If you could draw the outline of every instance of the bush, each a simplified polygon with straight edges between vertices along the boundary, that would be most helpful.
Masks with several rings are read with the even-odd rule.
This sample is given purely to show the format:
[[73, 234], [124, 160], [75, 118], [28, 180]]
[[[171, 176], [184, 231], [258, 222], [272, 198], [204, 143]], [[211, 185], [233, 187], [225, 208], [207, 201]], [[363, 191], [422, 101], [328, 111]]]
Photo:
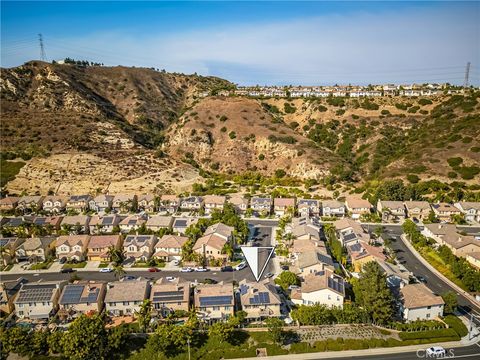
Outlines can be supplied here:
[[452, 179], [457, 178], [457, 176], [458, 176], [456, 172], [452, 171], [449, 171], [451, 172], [448, 172], [447, 176]]
[[236, 137], [236, 132], [232, 131], [229, 133], [230, 140], [231, 139], [235, 139]]
[[407, 112], [410, 113], [415, 113], [421, 108], [418, 106], [414, 106], [410, 108], [409, 108]]
[[325, 112], [327, 111], [327, 107], [323, 106], [324, 105], [319, 105], [317, 108], [318, 111], [321, 112]]
[[463, 167], [459, 167], [455, 168], [456, 171], [460, 173], [461, 177], [466, 180], [468, 180], [473, 179], [476, 175], [480, 173], [480, 168], [476, 166], [467, 167], [465, 166], [461, 166]]
[[296, 108], [296, 107], [288, 103], [285, 103], [284, 106], [284, 112], [287, 114], [291, 114], [295, 113], [297, 109]]
[[447, 159], [448, 164], [452, 167], [454, 167], [458, 166], [463, 163], [463, 159], [459, 157], [452, 157]]
[[413, 184], [418, 183], [420, 179], [417, 175], [413, 174], [408, 174], [407, 176], [407, 180], [411, 183]]
[[220, 130], [220, 131], [225, 133], [226, 131], [227, 133], [227, 128], [226, 127], [222, 127]]
[[258, 158], [261, 162], [262, 161], [265, 159], [265, 155], [264, 154], [260, 154]]
[[228, 120], [228, 117], [224, 115], [223, 115], [218, 119], [222, 122], [224, 122]]
[[406, 104], [398, 103], [396, 103], [395, 106], [397, 109], [402, 110], [407, 110], [407, 108], [408, 108]]
[[460, 338], [458, 334], [455, 329], [451, 328], [446, 328], [448, 329], [443, 329], [431, 330], [415, 332], [400, 332], [399, 337], [403, 340], [431, 339], [440, 339], [444, 338], [453, 339], [459, 340]]
[[470, 148], [470, 151], [475, 152], [473, 153], [477, 153], [480, 152], [480, 147], [476, 147], [478, 146]]
[[336, 115], [339, 116], [343, 115], [345, 112], [345, 110], [343, 109], [339, 109], [336, 111]]
[[432, 101], [429, 99], [421, 98], [423, 99], [419, 99], [418, 102], [419, 105], [423, 106], [427, 105], [432, 104]]
[[381, 111], [381, 115], [390, 115], [390, 111], [385, 109]]
[[449, 327], [450, 328], [454, 329], [457, 334], [461, 337], [463, 337], [467, 335], [468, 334], [468, 330], [464, 323], [457, 317], [453, 315], [448, 315], [443, 319], [444, 321]]

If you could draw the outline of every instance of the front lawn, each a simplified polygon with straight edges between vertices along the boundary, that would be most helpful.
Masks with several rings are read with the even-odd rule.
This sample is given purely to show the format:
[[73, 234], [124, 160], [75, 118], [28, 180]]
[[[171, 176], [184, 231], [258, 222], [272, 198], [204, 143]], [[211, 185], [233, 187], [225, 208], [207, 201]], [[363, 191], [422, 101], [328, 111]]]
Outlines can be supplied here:
[[138, 261], [133, 264], [132, 267], [137, 268], [145, 268], [156, 267], [161, 268], [165, 267], [166, 263], [161, 261], [156, 261], [153, 265], [153, 263], [142, 262]]
[[104, 268], [108, 267], [110, 263], [108, 262], [101, 262], [98, 267], [100, 268]]
[[64, 269], [71, 268], [84, 268], [86, 266], [87, 262], [85, 260], [84, 262], [74, 263], [68, 263], [64, 264], [62, 268]]
[[38, 263], [31, 265], [30, 270], [41, 270], [50, 268], [51, 264], [52, 266], [53, 261], [48, 261], [44, 262]]

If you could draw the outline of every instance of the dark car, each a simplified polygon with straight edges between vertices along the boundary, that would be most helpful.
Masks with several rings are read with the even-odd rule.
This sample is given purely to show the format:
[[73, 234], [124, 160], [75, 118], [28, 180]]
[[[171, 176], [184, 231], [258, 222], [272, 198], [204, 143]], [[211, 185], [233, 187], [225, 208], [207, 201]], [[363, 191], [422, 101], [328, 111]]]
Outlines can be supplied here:
[[282, 264], [281, 269], [285, 271], [289, 270], [289, 266], [287, 265], [283, 265]]
[[149, 268], [148, 271], [149, 272], [160, 272], [160, 269], [159, 269], [155, 267], [151, 267], [153, 268]]
[[421, 276], [416, 276], [416, 278], [417, 278], [419, 282], [423, 283], [427, 283], [427, 279], [425, 277]]
[[221, 272], [232, 272], [234, 271], [232, 267], [233, 266], [225, 266], [221, 268]]
[[62, 268], [60, 272], [61, 273], [71, 273], [75, 271], [73, 268]]
[[59, 262], [60, 264], [64, 264], [67, 260], [67, 258], [66, 257], [62, 257]]

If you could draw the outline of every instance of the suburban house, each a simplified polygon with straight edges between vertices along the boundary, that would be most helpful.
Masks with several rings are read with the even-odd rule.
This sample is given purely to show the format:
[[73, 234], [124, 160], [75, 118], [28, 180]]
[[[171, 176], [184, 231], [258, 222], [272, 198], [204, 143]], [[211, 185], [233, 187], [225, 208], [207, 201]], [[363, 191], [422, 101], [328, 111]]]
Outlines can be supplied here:
[[121, 281], [109, 282], [107, 285], [107, 289], [104, 301], [106, 313], [112, 316], [122, 316], [135, 315], [140, 309], [140, 307], [145, 299], [148, 299], [150, 287], [149, 282], [145, 280], [136, 280], [134, 281]]
[[358, 219], [363, 215], [370, 214], [371, 212], [372, 206], [368, 200], [362, 199], [358, 197], [348, 196], [350, 197], [346, 197], [345, 205], [347, 210], [350, 214], [353, 220], [354, 219]]
[[465, 258], [470, 264], [479, 270], [480, 270], [480, 251], [476, 252], [468, 253]]
[[218, 259], [227, 260], [227, 254], [224, 254], [223, 251], [225, 244], [227, 244], [227, 240], [223, 237], [218, 234], [214, 232], [203, 236], [198, 239], [193, 247], [193, 251], [201, 256], [206, 260], [214, 259]]
[[326, 270], [324, 271], [317, 272], [306, 276], [299, 289], [292, 290], [291, 297], [293, 303], [299, 305], [306, 305], [323, 304], [331, 307], [335, 306], [336, 307], [343, 308], [343, 304], [345, 296], [345, 286], [344, 279], [331, 271]]
[[229, 317], [234, 315], [234, 296], [232, 284], [224, 284], [222, 281], [217, 284], [200, 284], [195, 288], [194, 293], [195, 310], [196, 310], [199, 317], [204, 321], [211, 322], [228, 319]]
[[24, 238], [12, 237], [8, 237], [6, 238], [0, 238], [0, 246], [3, 250], [3, 253], [1, 255], [3, 265], [7, 266], [5, 265], [12, 263], [15, 257], [15, 251], [19, 245], [23, 243], [25, 240]]
[[386, 201], [378, 200], [377, 205], [377, 210], [382, 219], [383, 222], [402, 222], [406, 219], [406, 214], [405, 207], [402, 201]]
[[76, 234], [87, 233], [89, 232], [90, 216], [84, 215], [75, 215], [73, 216], [64, 216], [60, 224], [61, 229], [67, 230], [71, 234]]
[[203, 199], [204, 201], [205, 210], [206, 214], [210, 214], [215, 210], [223, 210], [225, 202], [226, 202], [226, 198], [225, 196], [213, 195], [205, 195]]
[[430, 204], [428, 202], [424, 201], [404, 201], [405, 209], [406, 207], [407, 216], [412, 219], [417, 219], [421, 221], [422, 221], [428, 217], [431, 210]]
[[178, 310], [187, 312], [190, 308], [190, 282], [180, 282], [178, 278], [171, 282], [167, 281], [163, 278], [160, 278], [152, 287], [150, 294], [150, 299], [154, 312], [163, 317], [165, 317], [170, 313]]
[[188, 237], [186, 237], [175, 235], [164, 235], [155, 245], [154, 249], [154, 253], [153, 257], [159, 259], [166, 261], [177, 260], [181, 259], [182, 246], [189, 240]]
[[234, 228], [226, 225], [222, 223], [215, 223], [207, 228], [204, 233], [204, 237], [211, 234], [215, 234], [221, 237], [226, 241], [230, 241], [233, 240], [233, 234]]
[[22, 211], [36, 211], [42, 209], [43, 201], [44, 196], [23, 196], [18, 199], [18, 201], [16, 209]]
[[233, 196], [227, 201], [232, 204], [238, 213], [242, 214], [243, 213], [248, 209], [249, 201], [248, 199], [242, 196], [236, 195], [234, 196]]
[[253, 211], [255, 215], [269, 215], [271, 212], [272, 206], [272, 202], [271, 198], [252, 197], [250, 201], [250, 207]]
[[16, 234], [20, 232], [22, 233], [26, 232], [24, 227], [33, 223], [34, 217], [32, 216], [26, 215], [24, 216], [19, 217], [1, 218], [1, 220], [2, 228], [14, 234]]
[[58, 308], [58, 302], [62, 288], [67, 283], [64, 281], [58, 281], [44, 282], [40, 281], [35, 283], [24, 283], [21, 287], [14, 301], [17, 317], [21, 319], [27, 318], [32, 320], [37, 319], [41, 319], [46, 320], [55, 313]]
[[89, 203], [92, 198], [90, 195], [71, 195], [67, 201], [66, 205], [66, 209], [69, 210], [80, 211], [84, 211], [88, 210], [89, 206]]
[[106, 293], [106, 286], [104, 282], [90, 281], [79, 281], [64, 286], [59, 299], [59, 304], [60, 308], [58, 314], [61, 317], [70, 318], [74, 315], [85, 314], [92, 314], [95, 312], [100, 313], [103, 309], [105, 293]]
[[322, 204], [322, 216], [327, 217], [344, 217], [346, 212], [345, 204], [339, 201], [335, 200], [323, 200], [321, 206]]
[[160, 202], [160, 207], [159, 211], [167, 212], [170, 213], [176, 213], [180, 206], [181, 199], [175, 195], [170, 195], [164, 194], [166, 195], [161, 195]]
[[324, 242], [311, 239], [294, 239], [293, 244], [289, 250], [290, 254], [293, 259], [298, 259], [299, 254], [310, 252], [320, 252], [326, 254], [328, 253]]
[[60, 225], [62, 221], [62, 217], [58, 216], [42, 217], [44, 216], [38, 216], [33, 218], [32, 224], [39, 227], [47, 229], [51, 231], [56, 231], [60, 229]]
[[45, 212], [52, 213], [60, 213], [64, 211], [65, 210], [67, 201], [67, 197], [61, 196], [46, 196], [43, 200], [42, 207]]
[[311, 239], [316, 240], [320, 240], [320, 226], [316, 224], [307, 216], [306, 217], [294, 218], [293, 217], [292, 222], [287, 231], [290, 232], [295, 239], [304, 240]]
[[145, 262], [150, 259], [154, 250], [154, 246], [158, 238], [154, 235], [127, 235], [123, 243], [123, 249], [126, 259], [132, 258], [136, 261], [141, 261]]
[[239, 283], [240, 302], [242, 309], [247, 314], [245, 318], [248, 320], [258, 321], [268, 317], [281, 317], [281, 300], [276, 288], [270, 281], [266, 280], [259, 282], [249, 282], [245, 279]]
[[353, 220], [348, 218], [342, 218], [344, 219], [338, 220], [333, 223], [336, 230], [337, 235], [338, 239], [342, 244], [342, 246], [346, 246], [351, 243], [354, 243], [359, 241], [363, 241], [368, 243], [370, 240], [370, 236], [365, 231], [359, 222]]
[[146, 222], [146, 228], [149, 230], [157, 232], [158, 231], [162, 229], [168, 229], [172, 226], [173, 218], [172, 216], [161, 216], [157, 215], [149, 218]]
[[109, 257], [108, 252], [110, 247], [112, 246], [118, 249], [122, 248], [121, 247], [121, 235], [95, 235], [91, 237], [89, 243], [87, 247], [87, 255], [89, 261], [108, 261]]
[[468, 254], [480, 251], [480, 241], [473, 236], [469, 235], [463, 235], [457, 232], [457, 227], [453, 224], [442, 224], [434, 223], [432, 224], [426, 224], [422, 232], [426, 236], [435, 240], [438, 244], [447, 246], [451, 250], [453, 254], [459, 257], [464, 257]]
[[466, 221], [471, 222], [475, 222], [480, 223], [480, 202], [458, 202], [453, 205], [457, 208], [463, 213]]
[[1, 198], [0, 201], [0, 211], [9, 211], [13, 210], [17, 207], [19, 199], [18, 197], [12, 197], [8, 196], [4, 198]]
[[399, 291], [400, 287], [406, 284], [408, 284], [413, 274], [401, 265], [393, 264], [389, 262], [377, 260], [377, 264], [378, 263], [383, 273], [385, 274], [386, 278], [387, 285], [391, 290], [395, 291]]
[[6, 314], [11, 314], [14, 310], [14, 301], [22, 285], [28, 281], [24, 278], [21, 277], [15, 280], [5, 281], [0, 282], [0, 316], [4, 316]]
[[419, 283], [421, 284], [408, 284], [400, 288], [401, 298], [399, 308], [402, 316], [406, 321], [431, 320], [443, 316], [444, 301], [441, 296], [434, 294], [426, 285]]
[[295, 208], [295, 199], [293, 198], [275, 198], [274, 201], [274, 212], [276, 216], [284, 216], [287, 212], [290, 209], [293, 215]]
[[304, 277], [310, 274], [323, 271], [326, 269], [333, 271], [335, 270], [333, 261], [331, 257], [328, 253], [317, 250], [317, 251], [299, 253], [295, 264], [298, 269], [297, 275]]
[[156, 211], [156, 203], [155, 196], [152, 194], [144, 194], [138, 196], [138, 207], [140, 211], [144, 211], [150, 213], [152, 213]]
[[189, 226], [197, 223], [198, 222], [198, 218], [186, 217], [179, 218], [181, 217], [177, 218], [174, 218], [172, 226], [172, 230], [177, 233], [184, 234], [186, 230]]
[[66, 259], [70, 260], [74, 259], [78, 261], [84, 261], [86, 257], [87, 247], [90, 239], [90, 235], [71, 235], [69, 236], [59, 236], [56, 241], [56, 255], [58, 259], [66, 258]]
[[96, 212], [104, 212], [111, 209], [112, 207], [114, 197], [113, 195], [101, 194], [103, 195], [99, 195], [89, 201], [89, 208], [92, 210]]
[[347, 251], [349, 255], [349, 260], [352, 264], [355, 272], [360, 272], [365, 264], [372, 261], [380, 262], [386, 260], [386, 256], [383, 252], [383, 247], [378, 247], [372, 246], [362, 241], [363, 242], [352, 243], [347, 246]]
[[134, 214], [136, 215], [131, 215], [126, 217], [122, 220], [119, 222], [119, 226], [122, 233], [128, 233], [132, 231], [137, 230], [144, 224], [146, 224], [147, 220], [147, 216], [144, 214]]
[[115, 194], [112, 204], [112, 208], [115, 212], [119, 213], [124, 212], [128, 212], [131, 210], [132, 206], [137, 199], [136, 195], [130, 194], [117, 194], [116, 196]]
[[297, 203], [297, 207], [299, 215], [303, 217], [315, 216], [320, 214], [320, 211], [321, 205], [319, 200], [311, 199], [299, 199]]
[[448, 203], [443, 203], [439, 202], [431, 205], [432, 209], [434, 212], [436, 217], [442, 222], [451, 222], [453, 216], [462, 214], [461, 210], [460, 210], [454, 206]]
[[182, 209], [189, 210], [200, 210], [203, 206], [204, 202], [202, 198], [197, 196], [189, 196], [191, 197], [182, 198], [181, 201], [180, 206]]
[[122, 218], [116, 214], [101, 216], [98, 215], [92, 216], [89, 223], [89, 230], [90, 234], [94, 234], [111, 233], [113, 232], [115, 227], [118, 227]]
[[15, 251], [15, 256], [17, 261], [23, 261], [27, 260], [30, 262], [42, 262], [46, 260], [49, 256], [53, 254], [53, 250], [55, 246], [55, 237], [49, 236], [44, 237], [37, 237], [29, 238], [19, 245], [17, 247]]

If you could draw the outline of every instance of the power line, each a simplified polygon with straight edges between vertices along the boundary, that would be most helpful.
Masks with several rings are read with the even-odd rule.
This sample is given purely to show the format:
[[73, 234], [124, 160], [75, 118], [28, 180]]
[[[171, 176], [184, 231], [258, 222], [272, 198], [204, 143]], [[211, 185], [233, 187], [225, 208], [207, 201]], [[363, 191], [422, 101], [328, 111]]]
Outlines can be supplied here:
[[39, 39], [40, 51], [40, 58], [42, 61], [46, 61], [46, 55], [44, 47], [43, 38], [41, 33], [38, 34]]

